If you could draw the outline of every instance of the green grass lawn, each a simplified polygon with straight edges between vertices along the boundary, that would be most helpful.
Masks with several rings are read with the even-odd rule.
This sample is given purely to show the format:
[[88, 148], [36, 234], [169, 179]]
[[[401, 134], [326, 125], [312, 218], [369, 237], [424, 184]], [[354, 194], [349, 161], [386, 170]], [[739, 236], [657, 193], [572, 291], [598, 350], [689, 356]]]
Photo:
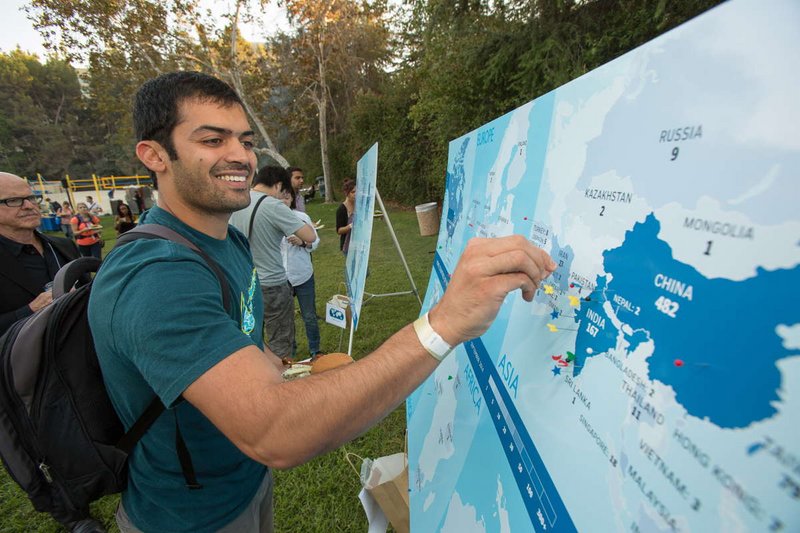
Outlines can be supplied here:
[[[275, 473], [275, 524], [277, 532], [362, 532], [367, 530], [367, 522], [357, 496], [360, 489], [358, 478], [345, 459], [345, 451], [372, 458], [403, 451], [405, 427], [405, 409], [404, 404], [359, 438], [341, 448], [299, 467]], [[373, 299], [362, 307], [359, 326], [354, 338], [353, 355], [356, 359], [367, 355], [395, 332], [419, 316], [419, 304], [413, 295]], [[344, 257], [340, 254], [335, 227], [336, 204], [324, 204], [317, 201], [306, 205], [311, 220], [321, 219], [326, 228], [320, 229], [321, 244], [313, 256], [315, 272], [318, 316], [324, 317], [326, 301], [336, 293], [345, 294], [344, 279]], [[408, 290], [410, 285], [383, 219], [375, 219], [366, 291], [377, 294]], [[0, 469], [0, 533], [19, 532], [54, 532], [63, 530], [48, 515], [36, 512], [25, 495], [7, 475], [4, 469]], [[424, 296], [431, 268], [436, 242], [435, 237], [420, 237], [415, 212], [388, 208], [392, 223], [420, 294]], [[323, 351], [347, 351], [348, 334], [340, 329], [325, 323], [323, 318], [320, 322]], [[95, 503], [92, 508], [93, 514], [104, 522], [110, 531], [117, 531], [113, 516], [119, 496], [109, 496]], [[102, 217], [105, 255], [113, 246], [115, 237], [112, 217]], [[303, 324], [298, 312], [296, 318], [298, 356], [309, 353]]]

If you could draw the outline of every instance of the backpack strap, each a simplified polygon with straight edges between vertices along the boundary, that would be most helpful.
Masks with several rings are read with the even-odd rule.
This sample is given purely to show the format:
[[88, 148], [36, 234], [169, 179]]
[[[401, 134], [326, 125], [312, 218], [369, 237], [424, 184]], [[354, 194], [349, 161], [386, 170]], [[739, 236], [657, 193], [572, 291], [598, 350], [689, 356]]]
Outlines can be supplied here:
[[182, 435], [178, 422], [177, 412], [174, 412], [175, 424], [175, 435], [176, 433], [175, 444], [177, 453], [186, 485], [191, 490], [201, 489], [202, 485], [197, 480], [190, 454]]
[[257, 201], [251, 214], [248, 229], [247, 237], [249, 242], [252, 232], [256, 213], [261, 203], [266, 199], [267, 195], [264, 195]]
[[166, 408], [157, 395], [150, 404], [121, 439], [117, 442], [116, 447], [130, 455], [135, 445], [152, 425]]
[[[117, 240], [114, 248], [142, 239], [162, 239], [171, 241], [185, 246], [201, 256], [207, 265], [215, 274], [221, 287], [223, 306], [228, 313], [231, 308], [229, 285], [219, 264], [201, 249], [182, 235], [165, 226], [157, 224], [142, 224], [121, 235]], [[165, 407], [157, 395], [150, 404], [117, 444], [118, 448], [130, 454], [136, 444], [164, 411]], [[179, 428], [177, 414], [175, 414], [176, 446], [177, 453], [186, 485], [190, 489], [199, 489], [203, 486], [198, 483], [190, 454]]]
[[[157, 396], [115, 446], [130, 456], [134, 447], [165, 409], [164, 405]], [[176, 412], [175, 417], [175, 444], [176, 450], [186, 485], [191, 490], [199, 489], [203, 487], [197, 480], [190, 453], [180, 430]]]
[[101, 264], [101, 260], [94, 257], [81, 257], [71, 261], [58, 270], [53, 281], [53, 299], [57, 299], [65, 294], [86, 274], [97, 271]]

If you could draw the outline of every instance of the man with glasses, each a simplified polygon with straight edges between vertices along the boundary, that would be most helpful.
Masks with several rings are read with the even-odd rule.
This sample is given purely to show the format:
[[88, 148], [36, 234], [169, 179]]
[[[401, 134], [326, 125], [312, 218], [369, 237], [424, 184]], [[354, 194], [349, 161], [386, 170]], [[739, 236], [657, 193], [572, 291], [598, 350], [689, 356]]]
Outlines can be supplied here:
[[0, 334], [4, 333], [13, 323], [32, 314], [52, 302], [50, 284], [59, 268], [71, 260], [78, 257], [78, 251], [74, 243], [66, 239], [43, 235], [37, 231], [41, 218], [40, 208], [41, 196], [35, 196], [27, 182], [16, 175], [0, 172], [0, 295]]
[[269, 349], [280, 358], [292, 357], [295, 336], [293, 295], [283, 263], [281, 251], [282, 237], [294, 236], [308, 244], [313, 243], [317, 236], [313, 228], [299, 219], [282, 201], [286, 196], [291, 197], [292, 182], [287, 171], [280, 167], [268, 166], [261, 169], [253, 179], [250, 205], [246, 208], [236, 212], [231, 216], [230, 223], [248, 237], [264, 300], [264, 323]]

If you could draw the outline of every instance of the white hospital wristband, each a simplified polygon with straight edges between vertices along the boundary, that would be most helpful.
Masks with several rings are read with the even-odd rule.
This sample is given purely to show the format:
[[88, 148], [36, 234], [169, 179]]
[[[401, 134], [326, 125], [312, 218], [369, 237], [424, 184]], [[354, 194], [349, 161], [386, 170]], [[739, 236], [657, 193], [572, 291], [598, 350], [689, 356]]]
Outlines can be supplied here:
[[430, 355], [439, 361], [441, 361], [454, 349], [431, 327], [427, 312], [412, 324], [419, 340], [422, 345]]

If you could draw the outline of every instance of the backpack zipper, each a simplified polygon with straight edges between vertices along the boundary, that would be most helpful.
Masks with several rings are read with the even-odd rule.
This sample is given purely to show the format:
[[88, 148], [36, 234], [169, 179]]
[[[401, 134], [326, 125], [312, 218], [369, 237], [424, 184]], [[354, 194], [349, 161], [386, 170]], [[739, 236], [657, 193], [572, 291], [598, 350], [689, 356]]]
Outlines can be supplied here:
[[[44, 351], [49, 363], [55, 380], [65, 386], [66, 396], [70, 403], [73, 411], [77, 412], [77, 407], [75, 404], [75, 399], [70, 388], [66, 386], [66, 380], [51, 356], [56, 351], [56, 333], [49, 328], [45, 335], [43, 342]], [[52, 310], [51, 321], [60, 325], [62, 316], [71, 314], [73, 309], [77, 305], [81, 305], [79, 300], [77, 304], [73, 303], [79, 299], [86, 299], [87, 320], [88, 322], [88, 295], [83, 293], [91, 284], [91, 283], [76, 289], [73, 293], [65, 294], [60, 306], [54, 306]], [[35, 394], [32, 403], [32, 410], [36, 407], [37, 415], [41, 416], [41, 395]], [[76, 417], [76, 420], [80, 426], [83, 433], [88, 436], [89, 433], [81, 417]], [[37, 392], [42, 389], [37, 386]]]
[[[77, 299], [78, 290], [66, 294], [56, 302], [53, 301], [49, 322], [56, 324], [61, 325], [62, 317], [71, 313], [76, 304], [73, 303]], [[43, 359], [47, 358], [47, 363], [55, 379], [63, 384], [64, 380], [59, 369], [51, 356], [56, 349], [56, 335], [52, 328], [48, 328], [46, 332], [42, 343]], [[35, 419], [40, 420], [42, 416], [42, 411], [43, 407], [41, 399], [44, 388], [37, 380], [37, 386], [35, 389], [31, 405], [31, 412], [35, 414]], [[74, 401], [71, 394], [66, 394], [74, 409]], [[84, 433], [88, 433], [83, 426], [82, 420], [78, 419]], [[86, 297], [88, 300], [88, 296], [82, 294], [81, 298]], [[39, 380], [46, 376], [39, 375]], [[40, 368], [46, 366], [43, 362]]]
[[[28, 418], [28, 422], [33, 426], [33, 419], [41, 420], [43, 405], [42, 394], [44, 387], [42, 380], [48, 377], [41, 373], [44, 366], [49, 366], [54, 374], [56, 380], [63, 381], [56, 365], [50, 356], [55, 348], [55, 336], [53, 328], [48, 328], [43, 339], [43, 361], [40, 367], [40, 374], [37, 379], [37, 383], [31, 405], [31, 413], [35, 413], [35, 417]], [[63, 485], [64, 481], [56, 472], [52, 472], [43, 455], [39, 453], [36, 457], [41, 457], [37, 464], [37, 468], [42, 474], [47, 483], [60, 493], [67, 507], [77, 509]], [[58, 301], [51, 304], [50, 316], [48, 321], [59, 324], [63, 315], [72, 308], [65, 311], [67, 300], [75, 300], [66, 297], [76, 293], [71, 293]], [[71, 403], [74, 403], [71, 395], [67, 395]]]
[[46, 463], [42, 462], [40, 462], [38, 466], [39, 469], [44, 476], [46, 481], [50, 484], [52, 484], [53, 480], [49, 467]]
[[[86, 299], [87, 320], [88, 322], [88, 296], [87, 292], [91, 286], [91, 283], [80, 287], [73, 292], [64, 295], [60, 301], [58, 306], [54, 305], [51, 313], [51, 320], [56, 324], [61, 324], [63, 316], [72, 314], [73, 309], [81, 303], [82, 299]], [[64, 386], [66, 392], [65, 396], [71, 405], [73, 411], [77, 413], [77, 408], [72, 390], [66, 386], [66, 381], [59, 368], [52, 359], [51, 355], [55, 353], [56, 347], [56, 333], [48, 328], [43, 343], [45, 352], [50, 364], [54, 379]], [[80, 417], [76, 417], [76, 421], [79, 425], [84, 436], [89, 437], [89, 432], [85, 425], [84, 420]], [[33, 400], [32, 409], [38, 405], [37, 414], [40, 414], [41, 406], [41, 398], [35, 395]], [[51, 476], [48, 465], [42, 461], [40, 468], [45, 476]], [[113, 472], [111, 466], [101, 457], [97, 456], [109, 471]], [[62, 490], [63, 497], [74, 507], [72, 500], [68, 494]]]

